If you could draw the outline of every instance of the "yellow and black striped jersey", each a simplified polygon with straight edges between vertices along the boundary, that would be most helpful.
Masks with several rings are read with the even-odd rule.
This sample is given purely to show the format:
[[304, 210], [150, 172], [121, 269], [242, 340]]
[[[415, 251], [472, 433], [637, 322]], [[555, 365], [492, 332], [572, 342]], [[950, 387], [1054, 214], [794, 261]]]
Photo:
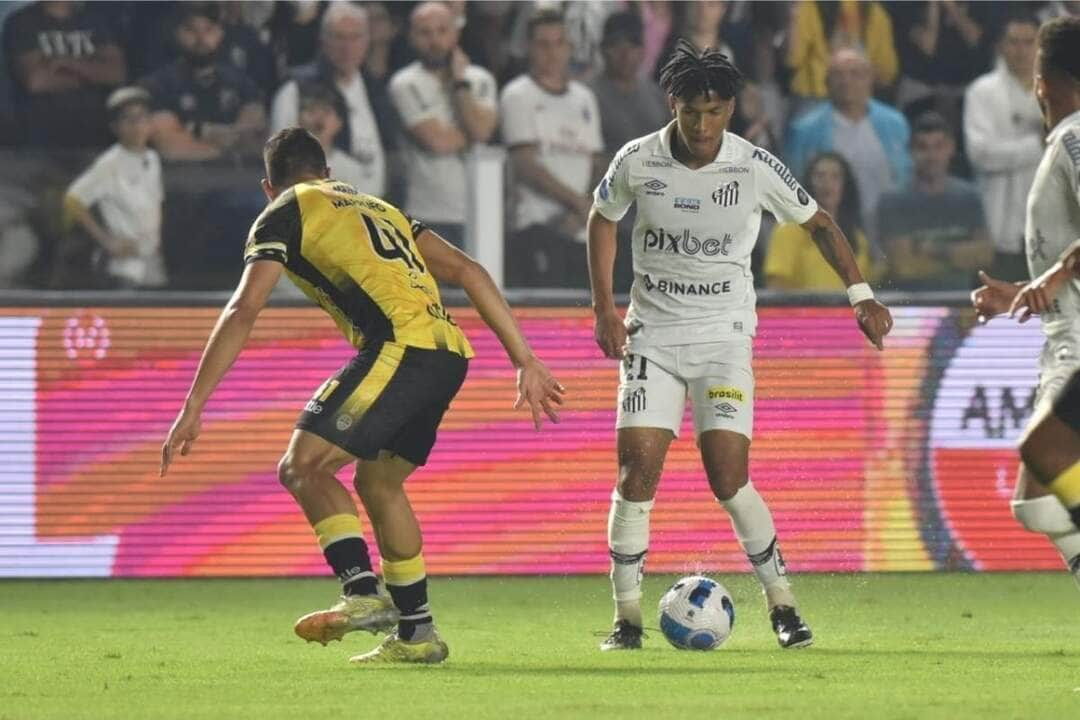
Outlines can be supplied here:
[[347, 183], [328, 179], [299, 183], [281, 194], [263, 211], [252, 226], [244, 251], [245, 263], [263, 259], [282, 263], [289, 278], [331, 316], [351, 344], [358, 349], [370, 343], [387, 341], [425, 349], [445, 349], [470, 359], [475, 354], [468, 340], [441, 303], [439, 289], [415, 241], [423, 226], [381, 199], [360, 193]]

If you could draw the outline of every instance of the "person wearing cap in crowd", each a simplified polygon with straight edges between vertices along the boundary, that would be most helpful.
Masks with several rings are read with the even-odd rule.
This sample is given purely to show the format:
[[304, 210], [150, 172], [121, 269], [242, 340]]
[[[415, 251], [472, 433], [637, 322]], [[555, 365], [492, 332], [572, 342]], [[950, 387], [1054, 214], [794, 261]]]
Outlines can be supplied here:
[[151, 98], [145, 89], [131, 86], [115, 90], [105, 102], [111, 129], [118, 141], [100, 155], [68, 188], [64, 200], [65, 221], [74, 228], [80, 229], [94, 241], [93, 265], [100, 275], [99, 283], [115, 287], [158, 287], [166, 284], [166, 275], [161, 249], [161, 228], [163, 193], [161, 162], [157, 153], [148, 146], [151, 130], [150, 110]]

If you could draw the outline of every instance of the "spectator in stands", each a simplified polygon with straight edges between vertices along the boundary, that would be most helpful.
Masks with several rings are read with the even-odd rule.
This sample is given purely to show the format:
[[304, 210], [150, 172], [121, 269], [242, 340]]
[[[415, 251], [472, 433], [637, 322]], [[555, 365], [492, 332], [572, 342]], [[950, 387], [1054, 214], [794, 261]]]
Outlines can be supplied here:
[[552, 10], [539, 10], [528, 22], [529, 72], [510, 82], [501, 94], [500, 109], [502, 138], [510, 150], [511, 189], [516, 197], [512, 236], [507, 251], [507, 284], [529, 285], [582, 287], [586, 286], [585, 223], [592, 203], [588, 193], [603, 170], [603, 147], [599, 111], [593, 91], [569, 78], [569, 44], [561, 14]]
[[601, 124], [606, 155], [610, 160], [621, 147], [631, 140], [647, 134], [666, 124], [672, 118], [665, 94], [652, 77], [642, 77], [639, 71], [643, 58], [643, 30], [640, 18], [635, 12], [623, 11], [610, 15], [605, 22], [601, 45], [603, 60], [603, 72], [590, 84], [601, 110]]
[[685, 38], [699, 48], [715, 48], [736, 62], [736, 58], [730, 46], [723, 36], [723, 24], [729, 4], [723, 0], [701, 0], [696, 2], [680, 3], [674, 6], [673, 26], [652, 70], [652, 78], [659, 80], [660, 72], [674, 51], [677, 41], [681, 38]]
[[140, 83], [151, 95], [154, 110], [152, 114], [152, 143], [166, 160], [185, 161], [207, 161], [227, 156], [254, 158], [260, 154], [266, 131], [266, 120], [260, 92], [252, 80], [231, 65], [221, 60], [218, 53], [224, 38], [224, 29], [220, 22], [218, 5], [210, 3], [179, 3], [175, 35], [181, 56], [170, 64], [146, 77]]
[[410, 37], [418, 59], [393, 75], [389, 87], [390, 96], [405, 131], [404, 153], [406, 173], [406, 210], [457, 247], [464, 248], [467, 185], [465, 154], [472, 145], [486, 143], [494, 133], [497, 121], [497, 91], [494, 78], [487, 70], [471, 64], [458, 44], [459, 32], [449, 8], [441, 2], [425, 2], [415, 7], [410, 18]]
[[221, 17], [225, 33], [220, 51], [222, 58], [250, 78], [259, 88], [262, 95], [267, 98], [277, 88], [277, 69], [272, 51], [268, 43], [270, 31], [267, 25], [273, 12], [272, 4], [261, 2], [220, 2]]
[[871, 73], [871, 88], [886, 89], [892, 86], [898, 76], [898, 61], [893, 40], [892, 20], [880, 2], [873, 1], [843, 0], [839, 2], [818, 2], [814, 0], [799, 0], [794, 10], [788, 45], [787, 65], [791, 73], [790, 90], [793, 95], [812, 101], [825, 98], [829, 92], [828, 76], [831, 71], [831, 59], [837, 50], [845, 48], [860, 48], [866, 55]]
[[504, 1], [472, 2], [466, 4], [467, 22], [462, 32], [461, 43], [464, 52], [479, 65], [491, 71], [500, 87], [519, 74], [524, 67], [524, 61], [515, 54], [513, 35], [519, 18], [528, 8], [528, 4]]
[[1033, 78], [1038, 26], [1034, 17], [1014, 17], [1004, 25], [999, 46], [1000, 61], [993, 71], [977, 79], [967, 91], [963, 116], [967, 152], [981, 193], [995, 250], [991, 276], [1008, 281], [1017, 281], [1029, 278], [1024, 248], [1024, 232], [1027, 195], [1043, 152], [1043, 122], [1034, 91]]
[[364, 6], [368, 16], [370, 40], [362, 71], [365, 77], [371, 82], [386, 87], [394, 71], [408, 63], [402, 62], [398, 51], [398, 40], [401, 30], [400, 18], [390, 12], [386, 4], [382, 2], [366, 2]]
[[[849, 164], [842, 156], [834, 152], [824, 152], [811, 159], [804, 182], [819, 205], [833, 217], [851, 244], [859, 268], [864, 278], [874, 279], [875, 275], [870, 253], [870, 245], [864, 229], [857, 184]], [[808, 232], [801, 225], [785, 223], [775, 227], [769, 241], [764, 266], [766, 285], [769, 289], [813, 291], [844, 291], [845, 285], [825, 259]]]
[[888, 261], [888, 273], [892, 288], [904, 290], [962, 290], [974, 287], [976, 270], [987, 267], [992, 258], [993, 247], [987, 230], [980, 197], [973, 185], [948, 174], [957, 147], [952, 132], [941, 115], [928, 111], [916, 120], [912, 136], [912, 153], [914, 160], [914, 179], [911, 188], [886, 194], [881, 198], [878, 224]]
[[318, 50], [322, 14], [326, 11], [326, 4], [301, 0], [288, 2], [276, 2], [270, 24], [272, 47], [279, 67], [283, 69], [285, 75], [289, 75], [298, 68], [304, 67], [315, 60]]
[[965, 87], [990, 65], [997, 3], [971, 2], [964, 0], [927, 0], [923, 2], [894, 2], [888, 6], [893, 22], [902, 75], [897, 86], [896, 104], [902, 109], [935, 109], [952, 114], [958, 112]]
[[327, 164], [334, 179], [343, 181], [351, 185], [361, 192], [370, 192], [367, 188], [372, 179], [369, 175], [370, 168], [360, 163], [337, 145], [337, 138], [344, 128], [347, 112], [340, 94], [333, 88], [319, 81], [307, 81], [299, 85], [299, 98], [300, 110], [298, 119], [299, 125], [313, 134], [321, 143], [327, 158]]
[[864, 218], [873, 218], [877, 202], [883, 192], [907, 186], [911, 175], [911, 159], [909, 153], [909, 126], [903, 115], [893, 108], [871, 97], [873, 82], [871, 66], [865, 55], [856, 49], [848, 48], [834, 52], [829, 70], [828, 81], [830, 102], [821, 104], [797, 120], [790, 129], [785, 156], [791, 170], [799, 176], [805, 175], [809, 159], [820, 152], [834, 150], [845, 157], [851, 166], [859, 187]]
[[[94, 286], [119, 287], [159, 287], [167, 282], [161, 249], [161, 229], [163, 193], [161, 163], [157, 153], [148, 147], [151, 130], [149, 93], [138, 87], [126, 87], [115, 91], [108, 97], [107, 108], [117, 142], [96, 159], [68, 188], [64, 201], [65, 217], [80, 238], [88, 236], [94, 246], [90, 255]], [[73, 259], [70, 249], [85, 245], [69, 237], [68, 251], [54, 261], [61, 265]], [[87, 282], [87, 267], [74, 267], [63, 275], [73, 279], [81, 275], [82, 282]]]
[[273, 101], [271, 113], [271, 130], [275, 132], [297, 123], [299, 110], [299, 82], [317, 80], [335, 88], [341, 95], [348, 110], [346, 129], [338, 138], [338, 146], [366, 167], [366, 176], [371, 179], [363, 191], [382, 197], [387, 196], [387, 151], [396, 125], [388, 99], [381, 88], [367, 79], [362, 71], [369, 44], [369, 27], [367, 13], [362, 7], [348, 3], [332, 3], [323, 15], [320, 35], [319, 56], [315, 63], [297, 69], [293, 79], [280, 88]]
[[570, 69], [570, 77], [587, 84], [593, 80], [601, 71], [602, 57], [601, 45], [604, 23], [611, 14], [619, 9], [616, 2], [597, 2], [593, 0], [572, 0], [561, 3], [562, 11], [571, 48]]
[[655, 67], [662, 62], [664, 47], [676, 21], [677, 4], [668, 0], [642, 0], [635, 4], [642, 19], [644, 31], [644, 55], [641, 71], [644, 75], [652, 74]]
[[[110, 89], [124, 82], [126, 75], [124, 54], [108, 24], [77, 2], [36, 2], [9, 16], [4, 27], [4, 59], [13, 70], [16, 112], [22, 141], [33, 146], [50, 148], [103, 147], [109, 140], [108, 120], [104, 108], [106, 97]], [[20, 138], [10, 138], [3, 144], [10, 144]]]
[[[621, 11], [608, 16], [605, 22], [601, 45], [604, 60], [603, 71], [591, 84], [600, 110], [605, 159], [608, 163], [622, 147], [633, 139], [649, 134], [668, 123], [672, 117], [666, 95], [651, 76], [641, 74], [640, 69], [644, 56], [642, 23], [638, 14], [630, 11]], [[628, 291], [633, 278], [631, 252], [621, 252], [616, 255], [614, 278], [616, 292]], [[622, 245], [629, 243], [636, 206], [631, 206], [626, 221], [618, 225], [618, 242]]]

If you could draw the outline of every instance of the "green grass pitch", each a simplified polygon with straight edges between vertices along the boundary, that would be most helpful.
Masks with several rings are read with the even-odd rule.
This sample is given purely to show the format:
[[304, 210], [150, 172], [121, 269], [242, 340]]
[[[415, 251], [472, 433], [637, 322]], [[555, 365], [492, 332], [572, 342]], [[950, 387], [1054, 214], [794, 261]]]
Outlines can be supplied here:
[[[798, 577], [795, 585], [818, 640], [813, 648], [784, 652], [777, 647], [751, 576], [721, 576], [735, 598], [736, 622], [733, 636], [721, 649], [708, 653], [676, 651], [654, 630], [640, 653], [599, 653], [595, 633], [609, 626], [608, 581], [604, 577], [434, 579], [431, 591], [433, 609], [452, 654], [444, 666], [361, 668], [348, 665], [347, 656], [373, 647], [377, 638], [357, 632], [325, 648], [298, 640], [290, 630], [295, 617], [328, 604], [337, 589], [333, 580], [95, 581], [0, 581], [0, 720], [140, 718], [290, 720], [344, 718], [703, 718], [1034, 718], [1080, 718], [1080, 597], [1066, 573], [998, 575], [823, 575]], [[652, 607], [672, 577], [649, 577], [646, 600]]]

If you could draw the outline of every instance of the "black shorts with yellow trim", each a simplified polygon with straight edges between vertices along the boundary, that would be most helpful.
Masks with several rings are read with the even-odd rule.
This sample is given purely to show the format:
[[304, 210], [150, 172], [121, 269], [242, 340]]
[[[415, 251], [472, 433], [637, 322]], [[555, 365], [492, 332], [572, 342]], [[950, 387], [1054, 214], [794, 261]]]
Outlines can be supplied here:
[[1053, 409], [1054, 414], [1074, 430], [1080, 434], [1080, 370], [1076, 370], [1073, 374], [1054, 402]]
[[435, 441], [438, 427], [449, 404], [460, 388], [466, 375], [469, 360], [448, 350], [429, 350], [384, 341], [364, 348], [340, 370], [323, 384], [307, 404], [295, 427], [316, 435], [360, 458], [374, 460], [381, 450], [387, 450], [418, 466], [425, 464]]

